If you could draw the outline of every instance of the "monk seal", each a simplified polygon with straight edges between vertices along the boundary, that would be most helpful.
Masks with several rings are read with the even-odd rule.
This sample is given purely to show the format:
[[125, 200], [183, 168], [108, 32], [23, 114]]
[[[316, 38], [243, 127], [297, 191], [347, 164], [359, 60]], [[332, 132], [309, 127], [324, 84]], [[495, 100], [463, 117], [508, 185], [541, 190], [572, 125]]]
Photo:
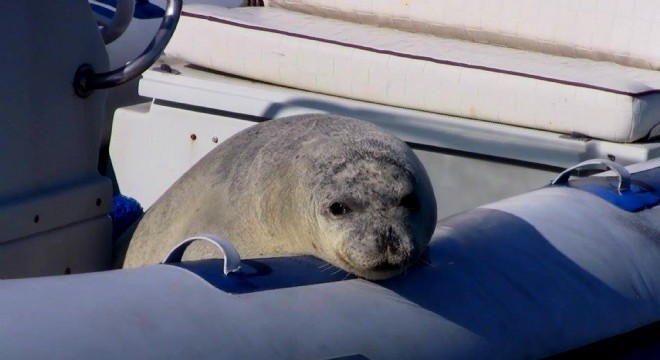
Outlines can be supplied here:
[[[158, 263], [175, 246], [185, 238], [203, 233], [213, 233], [224, 237], [234, 244], [243, 258], [301, 255], [313, 255], [358, 276], [374, 280], [385, 279], [401, 272], [417, 259], [425, 249], [434, 231], [437, 215], [434, 193], [425, 169], [414, 153], [405, 143], [376, 126], [356, 119], [322, 114], [310, 114], [273, 120], [258, 124], [235, 135], [218, 146], [198, 162], [155, 202], [137, 225], [131, 237], [120, 242], [115, 251], [115, 265], [127, 268]], [[217, 250], [201, 242], [188, 248], [185, 258], [196, 259], [219, 256]]]

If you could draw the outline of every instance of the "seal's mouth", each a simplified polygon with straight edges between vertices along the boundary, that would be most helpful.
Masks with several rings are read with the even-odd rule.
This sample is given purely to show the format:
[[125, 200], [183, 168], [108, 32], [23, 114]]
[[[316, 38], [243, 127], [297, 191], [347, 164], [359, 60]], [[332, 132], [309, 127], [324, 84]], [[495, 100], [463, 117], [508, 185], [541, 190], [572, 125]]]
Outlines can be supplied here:
[[412, 248], [414, 249], [408, 253], [404, 254], [399, 254], [399, 256], [388, 256], [377, 263], [359, 271], [354, 271], [355, 274], [369, 280], [384, 280], [402, 273], [408, 269], [412, 265], [417, 263], [421, 256], [426, 250], [426, 246]]
[[378, 272], [386, 272], [396, 270], [400, 270], [402, 267], [402, 264], [400, 263], [395, 264], [388, 261], [384, 261], [372, 267], [370, 270]]
[[390, 278], [403, 272], [411, 266], [414, 261], [413, 257], [407, 257], [398, 261], [389, 259], [385, 259], [373, 265], [359, 269], [355, 269], [355, 263], [351, 272], [360, 277], [370, 280], [382, 280]]
[[374, 240], [377, 246], [366, 251], [361, 252], [351, 248], [354, 251], [347, 251], [349, 247], [345, 244], [343, 251], [338, 251], [333, 254], [334, 265], [359, 277], [371, 280], [383, 280], [397, 275], [402, 273], [418, 260], [420, 254], [424, 249], [426, 244], [420, 244], [414, 241], [403, 241], [408, 239], [397, 236], [391, 230], [385, 235]]
[[369, 280], [385, 280], [393, 277], [399, 274], [404, 272], [410, 265], [409, 263], [403, 264], [399, 264], [383, 263], [378, 265], [367, 270], [355, 274], [359, 276]]
[[339, 263], [334, 264], [340, 268], [359, 277], [370, 280], [383, 280], [394, 276], [404, 271], [411, 263], [407, 261], [403, 262], [390, 262], [389, 260], [385, 259], [374, 265], [366, 266], [362, 266], [355, 262], [348, 259], [340, 254], [338, 254]]

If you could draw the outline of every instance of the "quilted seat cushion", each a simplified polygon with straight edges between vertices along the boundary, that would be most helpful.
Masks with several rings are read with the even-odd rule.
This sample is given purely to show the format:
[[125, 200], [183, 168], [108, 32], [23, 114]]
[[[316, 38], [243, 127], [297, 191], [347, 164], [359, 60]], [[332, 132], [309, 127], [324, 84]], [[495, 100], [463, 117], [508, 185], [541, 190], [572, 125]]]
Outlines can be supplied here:
[[615, 62], [624, 65], [656, 70], [660, 69], [660, 2], [655, 0], [431, 0], [265, 0], [266, 5], [314, 15], [359, 23], [496, 45], [563, 56]]
[[660, 73], [611, 63], [546, 55], [538, 53], [411, 33], [335, 20], [270, 7], [252, 7], [229, 9], [205, 5], [190, 5], [184, 8], [185, 12], [166, 52], [194, 64], [232, 74], [275, 84], [365, 101], [570, 134], [575, 133], [618, 142], [629, 142], [644, 138], [660, 123]]

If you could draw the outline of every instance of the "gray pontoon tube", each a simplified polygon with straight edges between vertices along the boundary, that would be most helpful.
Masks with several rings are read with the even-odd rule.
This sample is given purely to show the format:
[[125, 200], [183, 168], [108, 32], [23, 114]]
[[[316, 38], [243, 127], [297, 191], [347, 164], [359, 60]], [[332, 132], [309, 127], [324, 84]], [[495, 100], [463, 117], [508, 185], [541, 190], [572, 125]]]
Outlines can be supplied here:
[[[619, 191], [617, 177], [589, 177], [561, 185], [551, 186], [463, 213], [439, 223], [426, 262], [389, 281], [374, 283], [323, 270], [323, 262], [309, 257], [244, 260], [240, 272], [224, 276], [220, 259], [69, 276], [0, 281], [0, 358], [101, 359], [134, 358], [328, 359], [354, 356], [371, 359], [430, 358], [536, 358], [558, 353], [660, 321], [660, 206], [655, 206], [660, 185], [660, 161], [654, 161], [632, 175], [631, 190]], [[625, 210], [629, 201], [643, 206]]]

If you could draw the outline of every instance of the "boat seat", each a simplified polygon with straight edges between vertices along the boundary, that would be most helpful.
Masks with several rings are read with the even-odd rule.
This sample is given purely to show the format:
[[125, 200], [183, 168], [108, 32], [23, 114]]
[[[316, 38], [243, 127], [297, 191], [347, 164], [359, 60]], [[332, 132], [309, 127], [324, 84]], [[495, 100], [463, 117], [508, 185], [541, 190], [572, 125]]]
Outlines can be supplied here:
[[259, 81], [375, 103], [568, 134], [574, 134], [617, 142], [631, 142], [648, 139], [660, 134], [660, 73], [654, 70], [589, 59], [568, 57], [375, 26], [334, 19], [273, 7], [247, 7], [228, 9], [216, 5], [186, 5], [178, 28], [165, 53], [203, 67]]
[[623, 65], [654, 70], [660, 70], [660, 33], [657, 28], [660, 17], [660, 8], [655, 0], [626, 0], [564, 1], [530, 0], [375, 0], [264, 0], [266, 5], [323, 17], [411, 32], [424, 33], [438, 36], [563, 56], [613, 62]]

